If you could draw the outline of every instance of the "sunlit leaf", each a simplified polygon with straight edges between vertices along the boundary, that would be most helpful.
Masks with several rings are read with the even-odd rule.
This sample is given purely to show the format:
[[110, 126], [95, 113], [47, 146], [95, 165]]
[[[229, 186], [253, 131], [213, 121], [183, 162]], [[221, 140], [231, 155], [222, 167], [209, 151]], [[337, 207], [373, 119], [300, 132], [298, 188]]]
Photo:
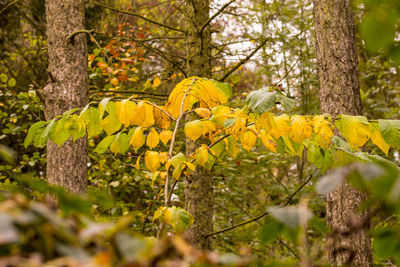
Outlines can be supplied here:
[[379, 126], [380, 131], [383, 138], [388, 144], [398, 149], [400, 149], [400, 120], [378, 120]]
[[277, 139], [282, 136], [286, 136], [291, 130], [291, 127], [289, 126], [290, 120], [289, 116], [285, 114], [273, 118], [275, 119], [274, 120], [274, 128], [273, 128], [269, 131], [270, 135]]
[[245, 132], [241, 138], [241, 143], [244, 149], [245, 149], [248, 151], [250, 151], [253, 147], [255, 144], [257, 140], [257, 135], [252, 131], [249, 130]]
[[134, 131], [133, 135], [129, 143], [134, 149], [136, 153], [137, 151], [137, 150], [145, 144], [145, 137], [143, 133], [143, 129], [141, 127], [137, 127]]
[[89, 107], [84, 113], [80, 115], [86, 123], [87, 127], [88, 134], [88, 138], [95, 136], [101, 133], [102, 129], [100, 122], [100, 115], [99, 111], [95, 108], [93, 107]]
[[366, 117], [360, 116], [355, 116], [341, 115], [339, 120], [337, 120], [335, 124], [341, 133], [346, 139], [349, 143], [353, 150], [357, 150], [366, 143], [369, 139], [371, 135], [370, 126], [368, 121]]
[[154, 173], [159, 167], [160, 166], [160, 162], [159, 153], [155, 151], [146, 151], [145, 156], [145, 165], [147, 169]]
[[24, 141], [24, 145], [26, 149], [34, 139], [38, 131], [38, 129], [42, 128], [45, 124], [46, 126], [46, 122], [42, 121], [40, 121], [35, 123], [29, 128], [28, 133]]
[[168, 115], [163, 112], [163, 111], [159, 109], [163, 107], [154, 107], [153, 110], [154, 120], [156, 125], [161, 128], [164, 129], [168, 129], [171, 124], [171, 120], [168, 116]]
[[312, 123], [307, 117], [303, 116], [298, 116], [296, 115], [291, 117], [291, 131], [289, 135], [292, 140], [300, 144], [302, 144], [304, 140], [310, 138], [312, 135]]
[[377, 146], [378, 146], [387, 156], [390, 148], [390, 145], [387, 144], [381, 135], [379, 128], [379, 124], [375, 123], [370, 123], [371, 131], [371, 141]]
[[159, 137], [163, 144], [165, 145], [167, 144], [170, 139], [171, 141], [172, 135], [173, 137], [173, 132], [169, 130], [164, 130], [160, 132]]
[[157, 146], [159, 142], [159, 136], [155, 128], [151, 128], [150, 132], [147, 137], [146, 142], [147, 146], [151, 149]]
[[313, 125], [313, 130], [316, 135], [316, 140], [321, 146], [322, 147], [327, 148], [329, 145], [331, 141], [332, 136], [334, 135], [333, 132], [333, 126], [330, 121], [330, 117], [326, 115], [318, 115], [313, 117], [312, 121]]
[[203, 126], [201, 121], [199, 120], [195, 120], [193, 121], [187, 122], [185, 125], [185, 132], [186, 136], [195, 141], [202, 135], [203, 130]]

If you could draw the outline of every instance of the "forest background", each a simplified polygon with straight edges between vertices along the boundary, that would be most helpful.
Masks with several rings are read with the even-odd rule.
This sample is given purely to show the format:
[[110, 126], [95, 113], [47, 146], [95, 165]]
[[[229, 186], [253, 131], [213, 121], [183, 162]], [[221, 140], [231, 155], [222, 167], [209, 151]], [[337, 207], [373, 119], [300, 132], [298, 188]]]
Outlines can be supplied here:
[[[203, 252], [193, 248], [177, 237], [160, 241], [147, 237], [156, 237], [166, 221], [170, 237], [192, 225], [191, 217], [179, 208], [185, 208], [185, 177], [180, 177], [169, 204], [178, 208], [177, 220], [167, 219], [166, 211], [157, 221], [157, 212], [164, 204], [163, 192], [166, 178], [157, 177], [143, 161], [148, 148], [129, 149], [122, 154], [119, 146], [98, 147], [107, 134], [101, 133], [89, 137], [87, 162], [88, 188], [86, 195], [78, 197], [43, 182], [46, 178], [46, 140], [33, 139], [35, 146], [23, 146], [29, 129], [36, 122], [46, 120], [43, 108], [45, 101], [40, 92], [52, 78], [48, 66], [45, 1], [0, 1], [0, 97], [1, 153], [0, 178], [2, 190], [0, 217], [0, 251], [3, 261], [29, 264], [39, 266], [45, 262], [74, 265], [84, 260], [85, 264], [114, 265], [132, 263], [145, 265], [158, 264], [256, 264], [276, 266], [301, 264], [307, 267], [328, 263], [327, 251], [335, 233], [327, 227], [324, 197], [316, 191], [315, 185], [333, 164], [323, 156], [311, 163], [306, 150], [296, 153], [285, 153], [285, 143], [281, 154], [265, 150], [260, 139], [254, 148], [239, 141], [236, 153], [216, 156], [212, 171], [213, 195], [206, 206], [212, 206], [212, 227], [208, 228], [206, 245], [191, 242], [193, 246], [212, 248], [214, 252]], [[228, 83], [233, 88], [229, 106], [236, 109], [245, 106], [248, 93], [263, 88], [295, 101], [289, 114], [308, 115], [320, 114], [318, 71], [315, 42], [315, 28], [312, 1], [211, 1], [206, 9], [209, 20], [197, 22], [191, 14], [190, 1], [85, 1], [85, 32], [77, 34], [87, 35], [89, 91], [89, 101], [95, 105], [105, 98], [114, 103], [127, 98], [150, 101], [162, 107], [178, 83], [191, 76], [205, 77]], [[398, 125], [400, 96], [399, 81], [400, 50], [398, 44], [399, 1], [366, 1], [352, 1], [355, 23], [362, 115], [369, 119], [388, 119]], [[366, 186], [371, 196], [368, 203], [372, 208], [379, 205], [379, 212], [367, 217], [373, 239], [374, 264], [391, 266], [398, 263], [400, 242], [397, 214], [398, 210], [385, 197], [386, 192], [396, 192], [397, 167], [399, 162], [400, 129], [397, 125], [391, 133], [394, 145], [386, 153], [371, 144], [363, 145], [362, 151], [371, 155], [378, 155], [392, 163], [380, 159], [378, 163], [389, 175], [384, 176], [384, 182]], [[192, 70], [189, 54], [196, 53], [196, 45], [190, 50], [192, 24], [199, 24], [211, 37], [208, 44], [211, 52], [207, 60], [210, 70]], [[182, 126], [177, 135], [174, 151], [184, 151], [189, 146], [185, 139], [185, 132]], [[49, 208], [38, 203], [48, 203], [47, 192], [57, 195], [59, 212], [55, 215]], [[270, 207], [301, 203], [291, 209], [269, 215]], [[282, 102], [275, 101], [271, 111], [277, 114], [287, 113]], [[350, 169], [373, 171], [367, 166], [350, 165]], [[310, 212], [315, 214], [306, 224], [300, 219]], [[169, 147], [159, 143], [158, 151], [166, 151]], [[31, 219], [33, 213], [42, 219]], [[360, 157], [352, 157], [352, 161], [360, 161]]]

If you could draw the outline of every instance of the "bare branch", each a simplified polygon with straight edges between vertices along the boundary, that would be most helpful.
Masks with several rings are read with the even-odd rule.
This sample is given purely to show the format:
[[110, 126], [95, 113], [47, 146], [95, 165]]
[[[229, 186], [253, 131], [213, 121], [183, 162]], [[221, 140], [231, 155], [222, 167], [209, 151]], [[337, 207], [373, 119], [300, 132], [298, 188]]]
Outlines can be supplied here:
[[184, 32], [183, 30], [175, 28], [171, 26], [149, 19], [139, 14], [132, 12], [115, 8], [104, 4], [96, 1], [92, 1], [92, 3], [99, 6], [112, 11], [120, 13], [137, 17], [144, 20], [148, 22], [171, 30], [180, 32]]
[[[269, 214], [269, 210], [265, 212], [260, 214], [250, 219], [234, 225], [230, 227], [225, 228], [221, 230], [216, 231], [212, 233], [206, 234], [204, 237], [206, 238], [212, 236], [229, 231], [239, 227], [250, 223], [258, 220]], [[295, 192], [290, 195], [287, 199], [280, 207], [284, 207], [290, 204], [292, 200], [297, 194], [297, 193], [301, 191], [308, 182], [312, 179], [312, 174]]]
[[16, 0], [12, 2], [11, 2], [3, 8], [0, 12], [0, 15], [2, 13], [10, 7], [19, 1], [20, 0]]
[[223, 6], [212, 16], [204, 23], [200, 30], [200, 33], [204, 32], [203, 31], [212, 21], [213, 20], [225, 9], [232, 3], [237, 0], [232, 0], [230, 1]]
[[218, 80], [222, 82], [236, 70], [242, 65], [246, 63], [255, 53], [265, 45], [268, 39], [265, 39], [262, 43], [251, 52], [247, 57], [243, 59], [234, 67], [229, 71], [220, 79]]

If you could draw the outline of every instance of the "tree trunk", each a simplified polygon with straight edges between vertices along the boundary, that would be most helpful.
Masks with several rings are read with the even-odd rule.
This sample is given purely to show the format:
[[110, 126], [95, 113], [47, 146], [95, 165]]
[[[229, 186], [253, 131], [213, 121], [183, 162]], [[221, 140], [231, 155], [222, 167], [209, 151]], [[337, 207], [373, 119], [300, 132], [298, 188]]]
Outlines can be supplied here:
[[[186, 238], [190, 244], [204, 250], [209, 250], [213, 247], [211, 238], [205, 238], [204, 235], [213, 231], [213, 178], [210, 172], [199, 166], [196, 171], [187, 179], [185, 189], [185, 201], [186, 209], [194, 218], [194, 223], [190, 229], [186, 232]], [[188, 0], [186, 3], [186, 10], [188, 14], [188, 29], [187, 48], [188, 54], [187, 65], [187, 72], [188, 76], [199, 76], [209, 78], [211, 77], [211, 33], [209, 25], [201, 31], [202, 26], [209, 18], [209, 0]], [[186, 153], [189, 154], [195, 150], [196, 146], [194, 142], [187, 138], [186, 145]], [[189, 120], [195, 119], [188, 116]]]
[[[355, 29], [350, 0], [340, 0], [336, 1], [326, 0], [314, 0], [314, 9], [316, 36], [316, 49], [319, 77], [321, 112], [335, 116], [340, 114], [361, 115], [361, 105], [358, 75], [358, 63], [355, 38]], [[333, 265], [373, 266], [370, 237], [368, 235], [368, 226], [346, 236], [339, 236], [335, 237], [329, 251], [329, 262]], [[327, 221], [331, 228], [346, 228], [348, 222], [361, 217], [360, 205], [365, 198], [364, 194], [344, 182], [341, 186], [329, 194], [327, 198]]]
[[[46, 0], [47, 37], [48, 47], [48, 71], [50, 78], [49, 82], [44, 88], [42, 93], [44, 98], [46, 120], [50, 120], [57, 116], [73, 108], [79, 108], [85, 106], [88, 102], [87, 51], [87, 46], [86, 35], [83, 33], [76, 34], [71, 42], [68, 40], [68, 36], [78, 30], [84, 30], [84, 6], [82, 0]], [[74, 143], [70, 139], [60, 147], [48, 140], [47, 149], [47, 178], [49, 183], [63, 186], [70, 191], [76, 193], [85, 191], [87, 187], [87, 138], [81, 138]]]

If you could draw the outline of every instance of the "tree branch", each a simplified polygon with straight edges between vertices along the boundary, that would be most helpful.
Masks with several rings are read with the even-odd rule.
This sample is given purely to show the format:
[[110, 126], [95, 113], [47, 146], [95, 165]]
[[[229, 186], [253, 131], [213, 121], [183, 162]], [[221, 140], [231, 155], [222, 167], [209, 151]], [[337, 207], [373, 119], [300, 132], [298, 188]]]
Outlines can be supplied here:
[[92, 34], [95, 30], [93, 29], [91, 30], [78, 30], [72, 33], [67, 37], [67, 41], [70, 41], [68, 42], [73, 43], [74, 38], [77, 34], [84, 33], [89, 34], [91, 37], [91, 32]]
[[[206, 238], [212, 236], [229, 231], [239, 227], [250, 223], [258, 220], [269, 214], [269, 210], [265, 212], [260, 214], [250, 219], [244, 221], [240, 223], [234, 225], [230, 227], [225, 228], [221, 230], [216, 231], [205, 235], [204, 237]], [[290, 195], [287, 199], [280, 207], [284, 207], [290, 204], [292, 200], [297, 194], [297, 193], [301, 191], [308, 182], [312, 179], [312, 174], [295, 192]]]
[[224, 9], [226, 9], [229, 5], [235, 1], [237, 0], [232, 0], [230, 1], [219, 9], [216, 13], [207, 20], [203, 25], [200, 30], [200, 35], [203, 31], [212, 21], [213, 20], [221, 13], [222, 13]]
[[226, 79], [226, 78], [239, 68], [240, 66], [244, 64], [260, 49], [266, 44], [267, 40], [266, 38], [262, 43], [251, 52], [247, 57], [243, 59], [234, 67], [226, 73], [223, 77], [218, 80], [222, 82]]
[[112, 11], [120, 13], [137, 17], [148, 22], [159, 26], [165, 28], [175, 31], [181, 32], [185, 32], [183, 30], [175, 28], [171, 26], [160, 23], [161, 22], [154, 21], [143, 16], [132, 12], [119, 9], [112, 7], [96, 1], [92, 1], [92, 3], [99, 6]]
[[20, 0], [16, 0], [12, 2], [11, 2], [3, 8], [0, 12], [0, 15], [2, 13], [10, 7], [19, 1]]

